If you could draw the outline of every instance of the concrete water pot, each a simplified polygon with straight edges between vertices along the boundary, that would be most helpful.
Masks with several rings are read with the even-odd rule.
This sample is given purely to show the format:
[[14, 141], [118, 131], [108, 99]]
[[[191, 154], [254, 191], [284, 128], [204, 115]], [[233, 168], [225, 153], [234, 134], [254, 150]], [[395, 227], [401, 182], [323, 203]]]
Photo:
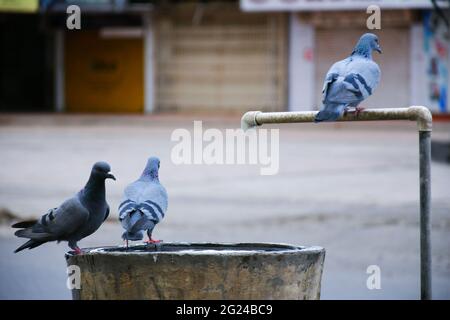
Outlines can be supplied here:
[[81, 255], [66, 254], [67, 264], [78, 266], [80, 271], [80, 289], [72, 289], [73, 299], [319, 299], [322, 273], [325, 254], [325, 250], [320, 247], [300, 247], [282, 244], [254, 243], [227, 244], [221, 243], [164, 243], [159, 245], [139, 245], [128, 248], [120, 247], [109, 247], [89, 249]]

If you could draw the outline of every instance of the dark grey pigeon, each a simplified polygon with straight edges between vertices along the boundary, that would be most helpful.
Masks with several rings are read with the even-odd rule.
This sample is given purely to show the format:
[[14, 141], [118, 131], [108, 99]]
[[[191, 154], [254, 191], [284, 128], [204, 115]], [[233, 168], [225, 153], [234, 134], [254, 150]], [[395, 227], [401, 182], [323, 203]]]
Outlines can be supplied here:
[[93, 167], [89, 179], [84, 188], [73, 197], [62, 203], [59, 207], [51, 209], [38, 220], [20, 222], [13, 225], [12, 228], [23, 228], [15, 232], [16, 236], [31, 239], [14, 251], [18, 252], [27, 248], [31, 249], [51, 241], [68, 241], [68, 246], [78, 254], [82, 253], [81, 249], [78, 247], [77, 242], [95, 232], [106, 219], [109, 214], [109, 206], [105, 199], [105, 179], [109, 178], [115, 180], [115, 178], [110, 172], [110, 166], [105, 162], [96, 162]]
[[128, 246], [128, 240], [136, 241], [137, 240], [142, 240], [144, 231], [147, 230], [148, 240], [149, 243], [157, 243], [161, 241], [152, 239], [152, 232], [155, 226], [164, 218], [168, 205], [168, 196], [166, 191], [159, 181], [159, 176], [160, 160], [155, 157], [149, 158], [146, 166], [139, 179], [126, 187], [124, 191], [124, 196], [123, 200], [119, 206], [119, 219], [125, 231], [121, 237], [126, 240]]
[[328, 121], [335, 121], [351, 108], [354, 108], [356, 115], [363, 109], [357, 106], [365, 99], [371, 95], [376, 88], [380, 80], [380, 68], [372, 59], [372, 50], [382, 52], [376, 35], [371, 33], [365, 33], [359, 40], [350, 56], [343, 60], [339, 61], [332, 65], [325, 78], [323, 89], [323, 106], [321, 110], [315, 117], [315, 122]]

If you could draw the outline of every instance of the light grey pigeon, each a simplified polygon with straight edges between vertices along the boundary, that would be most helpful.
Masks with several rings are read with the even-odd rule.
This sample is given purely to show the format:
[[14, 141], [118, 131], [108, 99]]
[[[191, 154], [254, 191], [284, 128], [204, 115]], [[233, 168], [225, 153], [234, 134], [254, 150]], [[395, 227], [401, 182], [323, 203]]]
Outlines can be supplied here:
[[81, 249], [78, 247], [77, 242], [95, 232], [106, 219], [109, 214], [109, 207], [105, 199], [105, 179], [109, 178], [115, 180], [115, 178], [110, 172], [110, 166], [104, 162], [96, 162], [93, 167], [89, 179], [84, 188], [73, 197], [62, 203], [59, 207], [51, 209], [38, 220], [20, 222], [13, 225], [12, 228], [24, 228], [15, 232], [16, 236], [31, 239], [14, 251], [18, 252], [27, 248], [31, 249], [50, 241], [67, 241], [70, 248], [74, 250], [76, 254], [82, 253]]
[[159, 181], [159, 176], [160, 160], [155, 157], [150, 157], [144, 170], [139, 179], [127, 186], [124, 191], [124, 196], [123, 200], [119, 206], [119, 219], [125, 231], [121, 236], [127, 243], [127, 247], [129, 240], [135, 241], [142, 240], [144, 231], [147, 230], [148, 239], [147, 243], [157, 243], [161, 241], [152, 239], [152, 232], [155, 226], [164, 218], [168, 205], [168, 196], [166, 190]]
[[380, 80], [380, 68], [372, 59], [372, 50], [382, 53], [379, 45], [377, 36], [371, 33], [365, 33], [359, 40], [350, 56], [343, 60], [334, 63], [327, 73], [323, 88], [323, 105], [322, 110], [315, 116], [315, 122], [328, 121], [334, 121], [347, 112], [349, 108], [354, 108], [357, 116], [362, 109], [358, 107], [359, 103], [371, 95], [377, 86]]

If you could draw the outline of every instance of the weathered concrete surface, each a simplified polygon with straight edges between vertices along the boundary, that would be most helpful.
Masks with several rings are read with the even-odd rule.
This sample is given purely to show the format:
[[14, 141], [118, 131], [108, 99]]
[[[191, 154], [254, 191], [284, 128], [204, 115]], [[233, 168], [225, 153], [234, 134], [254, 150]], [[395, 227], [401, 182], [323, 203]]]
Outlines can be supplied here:
[[[328, 251], [323, 275], [321, 299], [417, 299], [420, 295], [419, 272], [419, 206], [418, 143], [416, 123], [356, 123], [283, 125], [280, 131], [280, 172], [274, 176], [259, 176], [259, 167], [243, 165], [173, 165], [170, 160], [170, 152], [175, 143], [170, 141], [171, 132], [178, 127], [192, 130], [194, 120], [204, 119], [204, 128], [238, 128], [240, 117], [172, 116], [143, 117], [133, 116], [102, 117], [98, 116], [0, 116], [0, 205], [25, 218], [39, 216], [77, 191], [85, 181], [93, 162], [102, 159], [109, 160], [118, 180], [107, 182], [107, 193], [112, 219], [117, 219], [117, 209], [125, 185], [137, 177], [148, 155], [157, 154], [162, 159], [161, 180], [169, 191], [170, 201], [167, 217], [155, 230], [154, 237], [168, 241], [211, 242], [280, 242], [301, 245], [320, 245]], [[12, 252], [24, 241], [13, 236], [14, 231], [5, 224], [0, 228], [0, 299], [71, 299], [71, 294], [65, 284], [66, 275], [64, 254], [67, 250], [66, 243], [50, 244], [16, 254]], [[432, 218], [433, 298], [450, 299], [450, 200], [449, 194], [450, 165], [432, 161]], [[120, 224], [107, 222], [94, 234], [80, 242], [82, 248], [122, 244]], [[366, 285], [368, 266], [374, 264], [381, 267], [381, 290], [369, 290]], [[434, 122], [433, 140], [450, 141], [450, 124]]]
[[104, 250], [91, 250], [82, 255], [67, 255], [67, 264], [80, 266], [81, 273], [81, 290], [73, 290], [73, 298], [86, 300], [97, 299], [189, 299], [223, 299], [227, 300], [242, 299], [320, 299], [320, 285], [325, 254], [325, 249], [318, 247], [304, 248], [273, 244], [192, 244], [164, 243], [158, 252], [153, 249], [146, 250], [144, 245], [131, 247], [126, 253], [122, 248], [115, 247]]

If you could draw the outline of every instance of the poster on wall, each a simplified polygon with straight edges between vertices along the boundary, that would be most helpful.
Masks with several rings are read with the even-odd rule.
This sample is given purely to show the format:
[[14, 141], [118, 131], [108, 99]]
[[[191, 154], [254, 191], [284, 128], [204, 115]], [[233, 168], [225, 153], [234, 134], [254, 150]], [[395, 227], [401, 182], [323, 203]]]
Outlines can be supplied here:
[[423, 47], [426, 77], [426, 94], [427, 104], [433, 112], [445, 113], [449, 113], [448, 100], [448, 85], [449, 77], [448, 73], [449, 65], [449, 41], [447, 28], [441, 19], [437, 19], [436, 14], [429, 11], [423, 13], [423, 26], [424, 32]]
[[22, 12], [24, 13], [29, 12], [27, 13], [37, 12], [38, 10], [39, 5], [39, 1], [37, 0], [0, 0], [0, 12], [14, 12], [18, 13]]
[[[241, 9], [245, 11], [303, 11], [326, 10], [363, 10], [372, 5], [377, 5], [384, 9], [408, 9], [432, 8], [432, 4], [430, 0], [240, 0]], [[436, 0], [440, 6], [448, 6], [448, 2], [445, 0]]]

